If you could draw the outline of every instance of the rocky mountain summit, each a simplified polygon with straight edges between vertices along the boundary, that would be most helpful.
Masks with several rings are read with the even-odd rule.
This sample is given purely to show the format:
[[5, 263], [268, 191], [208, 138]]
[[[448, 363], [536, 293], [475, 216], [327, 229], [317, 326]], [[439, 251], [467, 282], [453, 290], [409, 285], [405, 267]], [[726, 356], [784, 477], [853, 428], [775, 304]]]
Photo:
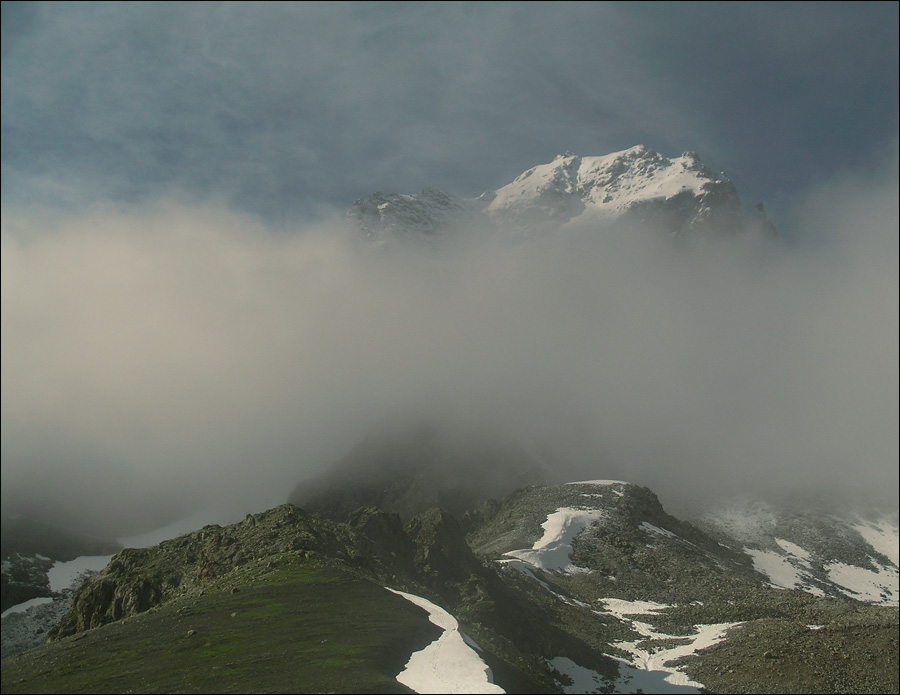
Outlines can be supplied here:
[[528, 169], [510, 183], [471, 200], [428, 188], [417, 194], [376, 194], [353, 203], [346, 216], [357, 223], [368, 239], [384, 243], [397, 239], [433, 241], [471, 226], [514, 239], [573, 225], [607, 225], [612, 223], [655, 229], [668, 235], [739, 233], [754, 231], [774, 237], [775, 230], [760, 204], [752, 207], [743, 204], [732, 181], [722, 172], [717, 173], [703, 164], [694, 151], [669, 159], [644, 145], [603, 156], [581, 156], [568, 152], [547, 163]]

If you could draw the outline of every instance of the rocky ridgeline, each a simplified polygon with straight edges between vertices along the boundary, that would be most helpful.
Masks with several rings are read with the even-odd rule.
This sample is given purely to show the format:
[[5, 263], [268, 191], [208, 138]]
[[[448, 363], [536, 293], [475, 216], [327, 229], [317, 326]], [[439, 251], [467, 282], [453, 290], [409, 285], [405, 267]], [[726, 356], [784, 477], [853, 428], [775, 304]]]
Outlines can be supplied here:
[[[772, 588], [744, 554], [665, 511], [653, 491], [629, 483], [586, 483], [525, 487], [458, 519], [443, 509], [431, 508], [405, 522], [398, 513], [372, 507], [360, 507], [341, 520], [327, 519], [286, 504], [227, 527], [211, 526], [151, 548], [121, 550], [102, 572], [88, 579], [74, 597], [72, 606], [53, 634], [54, 641], [113, 623], [126, 630], [131, 616], [207, 611], [225, 597], [256, 595], [285, 567], [326, 567], [362, 580], [428, 597], [452, 613], [498, 665], [527, 691], [552, 692], [562, 676], [547, 664], [564, 656], [612, 686], [626, 668], [610, 657], [630, 658], [622, 644], [640, 644], [649, 653], [688, 641], [701, 625], [736, 623], [726, 640], [681, 664], [699, 681], [719, 692], [788, 692], [814, 684], [817, 690], [891, 692], [897, 681], [896, 609], [861, 604], [856, 601]], [[572, 565], [561, 570], [530, 563], [529, 556], [552, 529], [551, 516], [585, 511], [590, 522], [567, 538], [561, 547]], [[658, 602], [660, 611], [634, 617], [664, 636], [645, 639], [633, 619], [612, 614], [603, 606], [607, 600]], [[304, 601], [300, 588], [278, 600]]]
[[309, 514], [288, 503], [257, 515], [250, 515], [242, 522], [224, 527], [213, 525], [147, 549], [125, 549], [114, 556], [103, 571], [87, 579], [75, 595], [72, 607], [51, 635], [59, 638], [138, 614], [177, 598], [199, 595], [206, 587], [242, 567], [271, 565], [286, 554], [339, 562], [380, 580], [404, 578], [440, 588], [447, 582], [463, 581], [483, 571], [483, 566], [467, 546], [462, 529], [453, 517], [435, 508], [415, 518], [404, 528], [399, 516], [372, 508], [358, 509], [346, 523], [336, 523]]
[[[743, 619], [766, 601], [781, 602], [792, 599], [767, 587], [765, 577], [754, 570], [750, 558], [721, 544], [696, 527], [666, 513], [655, 494], [649, 489], [629, 484], [597, 485], [587, 483], [527, 488], [519, 491], [491, 509], [468, 538], [476, 551], [500, 561], [508, 551], [530, 547], [543, 532], [541, 525], [550, 514], [561, 508], [596, 510], [604, 513], [602, 520], [589, 526], [573, 540], [571, 557], [573, 565], [585, 571], [569, 575], [553, 574], [551, 581], [566, 594], [591, 604], [601, 598], [652, 601], [679, 606], [678, 619], [684, 628], [700, 622], [712, 623]], [[797, 592], [796, 600], [809, 602], [813, 599]]]
[[551, 232], [575, 221], [590, 226], [615, 222], [624, 228], [637, 227], [653, 229], [672, 236], [756, 232], [771, 236], [777, 235], [761, 204], [751, 207], [741, 202], [734, 184], [723, 172], [717, 173], [702, 163], [696, 153], [688, 152], [672, 160], [645, 146], [641, 145], [603, 156], [558, 155], [552, 162], [531, 168], [505, 186], [469, 200], [428, 187], [417, 194], [375, 194], [355, 202], [345, 216], [356, 224], [367, 239], [383, 244], [396, 240], [402, 243], [434, 243], [443, 236], [453, 236], [468, 228], [513, 239], [527, 238], [533, 232]]

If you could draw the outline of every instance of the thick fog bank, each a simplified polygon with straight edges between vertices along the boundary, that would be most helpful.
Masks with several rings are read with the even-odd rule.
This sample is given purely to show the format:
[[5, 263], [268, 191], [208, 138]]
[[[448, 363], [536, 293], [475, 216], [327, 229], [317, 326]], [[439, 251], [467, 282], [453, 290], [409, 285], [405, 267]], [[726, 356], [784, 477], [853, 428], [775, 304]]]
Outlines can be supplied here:
[[647, 231], [575, 227], [517, 244], [496, 240], [487, 230], [469, 229], [443, 248], [371, 248], [341, 221], [284, 235], [223, 207], [164, 201], [149, 207], [95, 210], [51, 220], [5, 211], [2, 239], [2, 482], [4, 510], [47, 514], [90, 530], [133, 531], [216, 502], [243, 513], [281, 502], [300, 480], [318, 473], [386, 417], [439, 412], [442, 418], [492, 427], [553, 451], [560, 467], [577, 475], [631, 479], [675, 500], [754, 490], [821, 488], [891, 491], [896, 501], [898, 444], [898, 326], [897, 159], [894, 155], [882, 170], [846, 178], [814, 193], [799, 207], [781, 242], [747, 236], [673, 240]]

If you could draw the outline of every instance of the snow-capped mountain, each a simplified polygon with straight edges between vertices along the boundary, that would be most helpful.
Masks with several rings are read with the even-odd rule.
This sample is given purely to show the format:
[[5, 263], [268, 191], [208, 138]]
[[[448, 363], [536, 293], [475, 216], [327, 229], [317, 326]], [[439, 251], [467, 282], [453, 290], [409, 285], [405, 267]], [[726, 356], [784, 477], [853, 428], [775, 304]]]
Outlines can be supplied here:
[[643, 145], [601, 156], [581, 156], [568, 152], [547, 163], [527, 170], [510, 183], [494, 191], [487, 191], [476, 199], [467, 199], [427, 188], [418, 194], [376, 194], [355, 202], [346, 215], [358, 223], [368, 238], [384, 242], [392, 238], [433, 238], [472, 225], [479, 225], [492, 233], [501, 232], [516, 238], [544, 230], [575, 224], [602, 225], [616, 223], [656, 228], [667, 234], [677, 235], [702, 232], [737, 233], [752, 230], [774, 235], [775, 231], [760, 205], [750, 208], [740, 200], [734, 185], [723, 172], [717, 173], [702, 163], [697, 154], [690, 151], [671, 160]]

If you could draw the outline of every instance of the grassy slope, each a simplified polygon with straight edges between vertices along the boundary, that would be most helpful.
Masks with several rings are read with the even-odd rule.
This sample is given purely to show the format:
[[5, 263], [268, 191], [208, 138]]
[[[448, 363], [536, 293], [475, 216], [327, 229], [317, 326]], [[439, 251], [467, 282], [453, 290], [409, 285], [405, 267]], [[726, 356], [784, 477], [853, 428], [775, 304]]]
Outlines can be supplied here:
[[1, 691], [6, 692], [143, 692], [147, 693], [210, 692], [409, 692], [394, 679], [413, 652], [424, 647], [440, 633], [423, 610], [375, 584], [333, 566], [287, 558], [272, 568], [249, 568], [240, 575], [209, 586], [199, 598], [171, 602], [155, 610], [19, 654], [3, 662]]

